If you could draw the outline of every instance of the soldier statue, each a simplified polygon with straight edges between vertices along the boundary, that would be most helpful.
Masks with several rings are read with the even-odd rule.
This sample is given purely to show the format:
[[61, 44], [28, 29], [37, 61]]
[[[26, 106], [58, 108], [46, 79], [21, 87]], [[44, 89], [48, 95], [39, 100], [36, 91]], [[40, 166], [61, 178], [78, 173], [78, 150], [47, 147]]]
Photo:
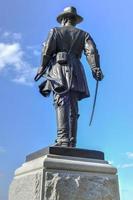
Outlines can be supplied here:
[[80, 29], [76, 28], [77, 24], [83, 21], [83, 19], [77, 12], [76, 8], [72, 7], [68, 7], [57, 17], [57, 21], [61, 24], [61, 27], [56, 27], [50, 30], [48, 37], [46, 41], [43, 46], [42, 53], [42, 60], [41, 67], [39, 67], [35, 80], [37, 80], [43, 75], [46, 79], [39, 87], [40, 91], [43, 96], [48, 96], [52, 92], [53, 94], [55, 110], [56, 110], [57, 126], [57, 136], [55, 144], [56, 146], [71, 147], [76, 147], [77, 129], [77, 121], [79, 116], [78, 111], [78, 101], [90, 96], [85, 74], [82, 64], [80, 60], [83, 51], [91, 68], [93, 77], [98, 81], [101, 81], [103, 78], [103, 74], [100, 65], [99, 56], [98, 51], [94, 42], [90, 34]]

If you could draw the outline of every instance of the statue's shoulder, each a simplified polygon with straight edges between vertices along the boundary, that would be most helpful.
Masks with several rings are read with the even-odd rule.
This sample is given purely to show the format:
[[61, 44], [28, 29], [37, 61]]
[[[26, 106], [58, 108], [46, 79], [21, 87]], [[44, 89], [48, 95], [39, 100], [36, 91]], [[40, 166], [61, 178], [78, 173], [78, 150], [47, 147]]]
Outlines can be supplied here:
[[85, 37], [87, 35], [89, 35], [89, 33], [83, 30], [76, 27], [74, 27], [77, 32], [80, 32], [81, 35]]
[[76, 28], [76, 32], [79, 32], [80, 36], [81, 37], [85, 39], [87, 37], [89, 37], [89, 33], [83, 30], [76, 27], [75, 30]]
[[55, 27], [51, 29], [56, 32], [57, 31], [63, 30], [61, 29], [64, 27]]
[[62, 34], [66, 33], [64, 32], [70, 32], [68, 31], [75, 33], [79, 32], [80, 36], [85, 37], [89, 36], [89, 33], [83, 30], [76, 27], [70, 26], [71, 27], [67, 27], [63, 26], [64, 27], [55, 27], [51, 29], [53, 33], [54, 31], [55, 35], [57, 32], [57, 35], [61, 33]]
[[61, 27], [55, 27], [51, 29], [57, 31], [68, 30], [72, 30], [79, 31], [85, 33], [87, 33], [85, 31], [76, 27], [72, 26], [65, 26]]
[[85, 31], [76, 27], [74, 27], [75, 29], [76, 30], [84, 33]]
[[58, 35], [58, 33], [62, 32], [63, 28], [64, 27], [53, 27], [51, 30], [54, 35]]

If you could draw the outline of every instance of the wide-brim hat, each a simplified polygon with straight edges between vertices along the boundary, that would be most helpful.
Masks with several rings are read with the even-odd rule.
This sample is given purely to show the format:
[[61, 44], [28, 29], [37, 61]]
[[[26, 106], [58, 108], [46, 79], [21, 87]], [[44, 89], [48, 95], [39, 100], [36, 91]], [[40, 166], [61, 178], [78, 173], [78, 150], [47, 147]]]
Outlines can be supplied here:
[[64, 17], [74, 17], [75, 19], [75, 21], [77, 24], [83, 21], [83, 17], [81, 17], [81, 16], [77, 14], [77, 11], [75, 7], [66, 7], [62, 13], [57, 16], [57, 20], [60, 24], [62, 20]]

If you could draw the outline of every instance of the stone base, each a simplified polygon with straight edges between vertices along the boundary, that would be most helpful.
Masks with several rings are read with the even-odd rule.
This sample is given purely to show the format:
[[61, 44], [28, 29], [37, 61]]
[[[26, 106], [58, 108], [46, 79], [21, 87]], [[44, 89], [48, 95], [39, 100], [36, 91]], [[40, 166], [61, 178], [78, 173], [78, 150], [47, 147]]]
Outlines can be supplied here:
[[51, 147], [44, 148], [40, 150], [30, 154], [26, 156], [26, 162], [30, 161], [43, 156], [50, 154], [55, 155], [68, 156], [84, 158], [88, 158], [95, 159], [104, 160], [104, 153], [100, 151], [93, 150], [89, 150], [76, 148], [71, 148], [55, 146], [49, 146]]
[[48, 154], [43, 156], [24, 163], [21, 167], [16, 170], [14, 179], [10, 186], [9, 196], [9, 200], [120, 200], [119, 193], [117, 172], [116, 168], [113, 167], [103, 160], [76, 157], [57, 155]]

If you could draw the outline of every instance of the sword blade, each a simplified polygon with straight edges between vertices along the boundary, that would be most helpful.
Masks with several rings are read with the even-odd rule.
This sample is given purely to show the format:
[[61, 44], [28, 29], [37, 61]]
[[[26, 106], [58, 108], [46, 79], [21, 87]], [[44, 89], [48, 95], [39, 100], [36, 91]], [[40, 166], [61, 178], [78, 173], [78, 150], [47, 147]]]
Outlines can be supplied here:
[[94, 99], [93, 106], [90, 119], [89, 126], [91, 126], [94, 115], [96, 104], [97, 97], [98, 89], [99, 81], [97, 79], [96, 86]]

